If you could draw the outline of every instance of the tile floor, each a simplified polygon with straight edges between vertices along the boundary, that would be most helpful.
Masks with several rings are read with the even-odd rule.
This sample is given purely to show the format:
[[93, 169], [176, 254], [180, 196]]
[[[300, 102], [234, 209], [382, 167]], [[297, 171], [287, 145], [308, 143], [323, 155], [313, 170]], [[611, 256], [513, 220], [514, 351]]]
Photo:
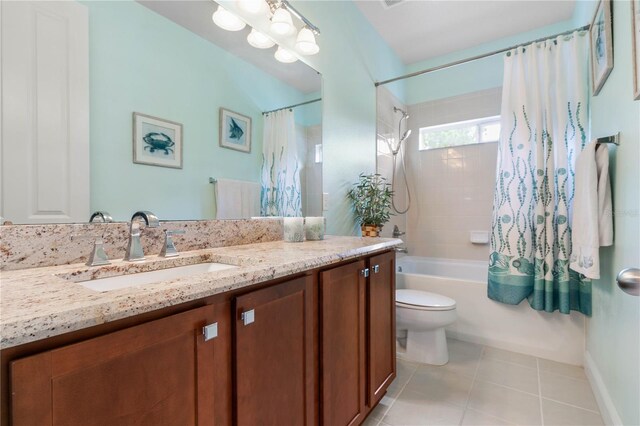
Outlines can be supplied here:
[[416, 364], [398, 359], [397, 377], [390, 387], [386, 395], [365, 421], [364, 426], [428, 425], [604, 425], [588, 381], [582, 368], [489, 347], [456, 340], [449, 340], [450, 363], [440, 367]]

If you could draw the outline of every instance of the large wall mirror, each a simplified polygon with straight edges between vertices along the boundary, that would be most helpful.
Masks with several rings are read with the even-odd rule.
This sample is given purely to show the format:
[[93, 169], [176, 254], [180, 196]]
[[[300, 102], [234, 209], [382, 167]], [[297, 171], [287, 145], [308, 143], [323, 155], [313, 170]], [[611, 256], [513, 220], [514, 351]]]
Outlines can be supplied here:
[[[322, 216], [322, 130], [321, 75], [301, 61], [289, 64], [277, 62], [273, 55], [275, 48], [261, 50], [251, 47], [245, 39], [251, 28], [229, 33], [215, 26], [211, 18], [218, 4], [208, 1], [126, 1], [0, 2], [2, 26], [2, 169], [0, 216], [14, 223], [46, 223], [87, 222], [92, 211], [107, 210], [115, 221], [127, 221], [136, 210], [151, 210], [162, 220], [190, 220], [260, 216], [260, 200], [244, 201], [245, 189], [234, 190], [233, 183], [248, 184], [259, 197], [263, 156], [263, 140], [266, 130], [267, 112], [284, 108], [292, 110], [303, 216]], [[220, 212], [220, 200], [245, 206]], [[213, 182], [232, 182], [226, 188]]]

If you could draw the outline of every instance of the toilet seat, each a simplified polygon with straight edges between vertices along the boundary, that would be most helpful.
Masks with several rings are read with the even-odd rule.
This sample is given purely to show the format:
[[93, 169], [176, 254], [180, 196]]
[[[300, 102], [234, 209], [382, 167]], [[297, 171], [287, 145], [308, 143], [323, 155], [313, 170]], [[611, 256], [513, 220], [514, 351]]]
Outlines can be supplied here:
[[456, 301], [448, 297], [438, 294], [419, 290], [403, 289], [398, 289], [396, 292], [396, 305], [402, 307], [410, 309], [432, 311], [441, 311], [452, 310], [456, 308]]

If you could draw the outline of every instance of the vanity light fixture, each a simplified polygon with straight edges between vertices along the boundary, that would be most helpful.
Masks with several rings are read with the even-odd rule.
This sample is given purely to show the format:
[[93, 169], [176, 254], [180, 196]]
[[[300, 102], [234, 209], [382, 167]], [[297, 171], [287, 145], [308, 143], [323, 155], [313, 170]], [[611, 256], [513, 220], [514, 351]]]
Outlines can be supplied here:
[[228, 11], [219, 5], [216, 11], [212, 14], [212, 19], [215, 24], [221, 28], [228, 31], [239, 31], [243, 29], [246, 25], [246, 23], [232, 13]]
[[248, 36], [247, 35], [247, 40], [250, 45], [256, 48], [263, 49], [272, 48], [275, 44], [275, 42], [265, 35], [253, 28]]
[[271, 22], [270, 29], [274, 34], [283, 35], [291, 34], [295, 29], [292, 20], [291, 13], [283, 7], [278, 7], [274, 12], [271, 18]]
[[266, 13], [269, 9], [269, 7], [265, 1], [266, 0], [236, 0], [239, 7], [246, 12], [255, 15], [265, 12]]
[[298, 34], [296, 42], [296, 49], [301, 53], [305, 55], [313, 55], [319, 52], [319, 47], [316, 42], [314, 34], [308, 27], [303, 27]]
[[297, 57], [289, 51], [279, 46], [277, 50], [274, 55], [277, 60], [283, 63], [292, 63], [297, 61]]

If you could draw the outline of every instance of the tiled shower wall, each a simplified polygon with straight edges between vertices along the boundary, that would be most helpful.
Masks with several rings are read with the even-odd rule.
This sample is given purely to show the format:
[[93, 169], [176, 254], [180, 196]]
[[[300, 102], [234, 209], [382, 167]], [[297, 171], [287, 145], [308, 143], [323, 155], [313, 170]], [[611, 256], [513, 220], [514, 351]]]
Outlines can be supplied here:
[[[378, 86], [377, 92], [377, 172], [387, 179], [388, 184], [392, 182], [392, 177], [393, 157], [388, 147], [388, 142], [395, 146], [398, 142], [398, 123], [401, 117], [401, 113], [394, 113], [394, 106], [402, 109], [406, 111], [407, 107], [398, 100], [392, 93], [382, 86]], [[406, 231], [406, 214], [394, 214], [389, 222], [385, 224], [382, 230], [381, 236], [386, 237], [391, 237], [395, 224], [402, 231]], [[403, 210], [406, 208], [407, 196], [403, 181], [396, 175], [396, 183], [394, 200], [398, 209]], [[399, 166], [399, 158], [396, 165]]]
[[409, 106], [410, 124], [412, 132], [409, 142], [407, 156], [413, 203], [406, 217], [407, 229], [406, 240], [410, 255], [457, 259], [487, 260], [490, 246], [473, 244], [469, 240], [469, 231], [490, 231], [497, 150], [497, 142], [460, 147], [418, 151], [418, 134], [421, 127], [500, 115], [501, 89], [497, 88]]

